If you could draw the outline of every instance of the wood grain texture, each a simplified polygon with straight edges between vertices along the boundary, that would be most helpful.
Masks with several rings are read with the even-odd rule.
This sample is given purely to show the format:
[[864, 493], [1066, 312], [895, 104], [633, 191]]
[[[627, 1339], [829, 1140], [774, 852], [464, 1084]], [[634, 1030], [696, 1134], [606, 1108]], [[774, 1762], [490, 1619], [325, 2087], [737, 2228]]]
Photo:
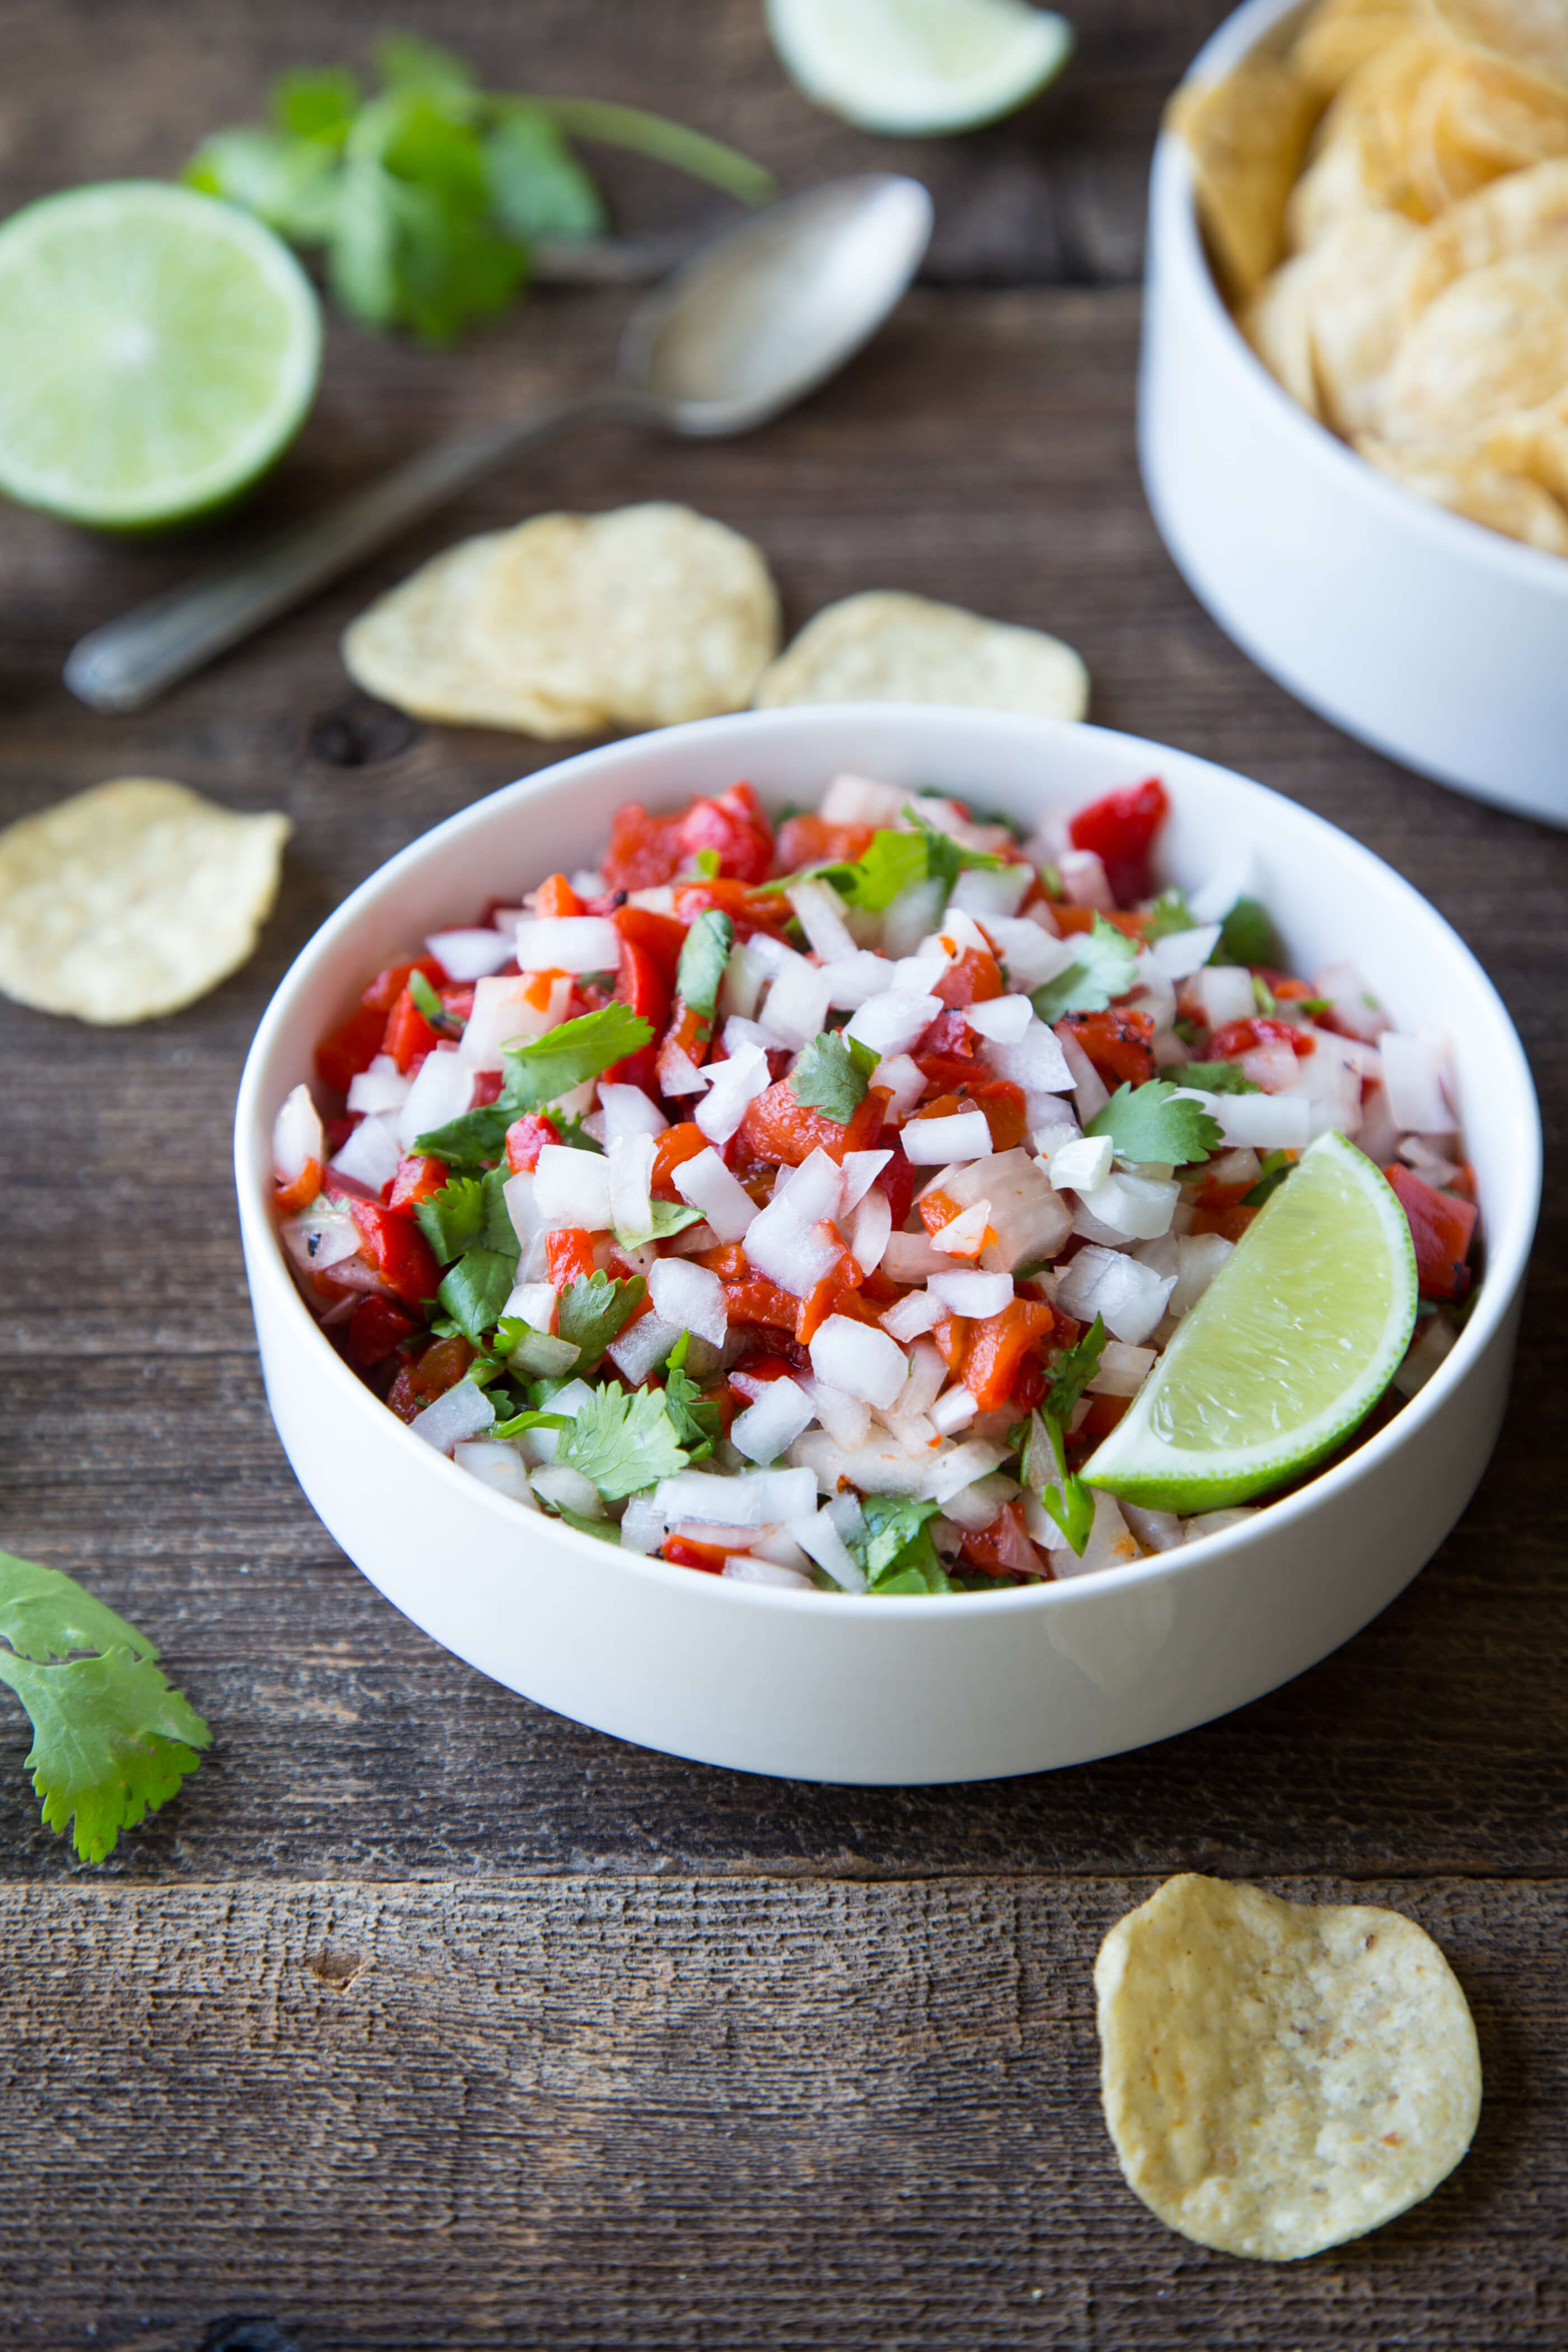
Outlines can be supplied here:
[[[1155, 2223], [1121, 2184], [1100, 2115], [1090, 1967], [1101, 1934], [1152, 1885], [1118, 1875], [1063, 1883], [1005, 1879], [902, 1886], [520, 1880], [490, 1885], [10, 1889], [0, 1899], [0, 1979], [8, 2026], [0, 2063], [0, 2156], [9, 2185], [1, 2273], [14, 2351], [184, 2352], [221, 2313], [269, 2311], [310, 2352], [449, 2352], [456, 2345], [570, 2347], [1064, 2347], [1075, 2352], [1390, 2346], [1558, 2350], [1568, 2326], [1559, 1951], [1568, 1918], [1561, 1888], [1447, 1881], [1354, 1888], [1417, 1916], [1449, 1954], [1477, 2015], [1487, 2093], [1472, 2155], [1430, 2200], [1373, 2237], [1298, 2265], [1260, 2268], [1193, 2246]], [[1321, 1900], [1337, 1888], [1280, 1882], [1279, 1892]]]

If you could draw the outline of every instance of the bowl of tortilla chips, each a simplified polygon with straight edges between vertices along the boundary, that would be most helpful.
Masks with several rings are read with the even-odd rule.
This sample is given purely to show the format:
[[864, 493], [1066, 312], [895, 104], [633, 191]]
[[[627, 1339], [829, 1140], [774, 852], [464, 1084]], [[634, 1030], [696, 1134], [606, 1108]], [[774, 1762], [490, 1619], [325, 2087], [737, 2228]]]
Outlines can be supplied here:
[[1444, 783], [1560, 824], [1568, 817], [1568, 7], [1554, 0], [1249, 0], [1205, 46], [1174, 100], [1154, 164], [1139, 436], [1145, 484], [1162, 536], [1190, 584], [1227, 634], [1292, 693], [1364, 741]]

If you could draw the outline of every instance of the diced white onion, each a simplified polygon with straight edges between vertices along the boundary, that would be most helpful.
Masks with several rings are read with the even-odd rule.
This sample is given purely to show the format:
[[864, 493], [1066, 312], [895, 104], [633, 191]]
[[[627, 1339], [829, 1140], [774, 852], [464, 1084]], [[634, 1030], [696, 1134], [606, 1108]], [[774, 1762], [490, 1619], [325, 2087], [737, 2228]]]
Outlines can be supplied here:
[[876, 1087], [888, 1090], [890, 1098], [887, 1107], [887, 1117], [894, 1125], [905, 1119], [920, 1102], [925, 1090], [926, 1079], [917, 1064], [906, 1054], [884, 1057], [879, 1061], [874, 1076]]
[[1177, 1513], [1139, 1507], [1121, 1499], [1120, 1507], [1124, 1522], [1145, 1553], [1156, 1554], [1180, 1548], [1186, 1539], [1184, 1523]]
[[793, 1468], [748, 1471], [725, 1477], [721, 1484], [713, 1476], [698, 1471], [683, 1471], [659, 1483], [653, 1497], [668, 1526], [688, 1518], [711, 1519], [720, 1507], [726, 1525], [755, 1528], [782, 1522], [787, 1525], [812, 1515], [816, 1507], [816, 1482], [809, 1468]]
[[821, 968], [822, 977], [828, 986], [830, 1007], [852, 1012], [893, 985], [895, 966], [869, 950], [857, 950], [853, 954], [825, 961]]
[[1177, 1182], [1114, 1172], [1091, 1191], [1080, 1194], [1082, 1208], [1100, 1224], [1123, 1238], [1152, 1241], [1168, 1232], [1181, 1190]]
[[1016, 1044], [1021, 1040], [1035, 1018], [1028, 998], [1023, 995], [1008, 993], [994, 999], [974, 1003], [963, 1009], [963, 1017], [966, 1025], [985, 1038], [1005, 1045]]
[[467, 1111], [472, 1106], [474, 1068], [465, 1064], [457, 1049], [441, 1045], [428, 1054], [413, 1080], [396, 1117], [397, 1139], [405, 1152], [412, 1150], [417, 1135], [434, 1130]]
[[748, 1261], [770, 1280], [795, 1297], [805, 1299], [839, 1261], [840, 1245], [821, 1219], [805, 1220], [794, 1212], [786, 1196], [772, 1202], [752, 1222], [742, 1244]]
[[541, 1150], [533, 1174], [532, 1208], [540, 1219], [549, 1227], [578, 1227], [592, 1232], [609, 1230], [614, 1222], [610, 1162], [608, 1157], [576, 1150], [568, 1146], [545, 1144]]
[[523, 973], [558, 971], [574, 974], [618, 971], [622, 938], [614, 921], [607, 917], [523, 918], [516, 928], [516, 959]]
[[815, 1413], [824, 1431], [840, 1446], [852, 1449], [865, 1444], [870, 1432], [870, 1411], [864, 1402], [810, 1372], [798, 1374], [798, 1383], [811, 1402]]
[[775, 1564], [752, 1553], [733, 1554], [720, 1572], [721, 1580], [807, 1592], [813, 1590], [810, 1577], [786, 1566]]
[[[633, 1241], [647, 1234], [652, 1222], [650, 1188], [656, 1149], [654, 1137], [647, 1132], [617, 1133], [608, 1143], [605, 1158], [612, 1224], [619, 1234]], [[573, 1155], [579, 1159], [588, 1156], [579, 1153]]]
[[1095, 1490], [1095, 1516], [1083, 1554], [1076, 1556], [1062, 1532], [1043, 1514], [1048, 1530], [1052, 1567], [1058, 1580], [1066, 1580], [1129, 1563], [1140, 1557], [1140, 1546], [1129, 1528], [1115, 1499], [1102, 1490]]
[[881, 937], [882, 950], [890, 957], [901, 957], [913, 951], [941, 916], [946, 895], [946, 886], [938, 878], [925, 878], [912, 884], [897, 896], [882, 918]]
[[892, 1214], [891, 1205], [886, 1193], [873, 1187], [864, 1197], [855, 1213], [848, 1238], [850, 1252], [861, 1274], [868, 1276], [880, 1265], [891, 1235]]
[[942, 1452], [927, 1467], [919, 1484], [922, 1497], [945, 1506], [967, 1487], [994, 1472], [1005, 1457], [999, 1447], [982, 1439], [972, 1439]]
[[907, 1055], [944, 1009], [937, 996], [896, 988], [869, 999], [853, 1014], [844, 1034], [861, 1042], [880, 1056]]
[[1303, 1149], [1310, 1139], [1310, 1108], [1307, 1096], [1296, 1093], [1278, 1095], [1250, 1094], [1205, 1097], [1205, 1105], [1219, 1121], [1225, 1144], [1262, 1150]]
[[517, 1318], [526, 1322], [535, 1335], [548, 1335], [556, 1312], [557, 1294], [548, 1281], [530, 1280], [516, 1284], [504, 1304], [501, 1319]]
[[1030, 916], [1016, 919], [988, 919], [986, 927], [1007, 967], [1008, 977], [1014, 988], [1027, 993], [1062, 974], [1078, 958], [1075, 940], [1057, 937]]
[[620, 1524], [621, 1549], [646, 1557], [658, 1550], [666, 1530], [666, 1521], [652, 1493], [635, 1495], [627, 1501]]
[[411, 1080], [400, 1071], [392, 1056], [378, 1054], [367, 1068], [353, 1076], [346, 1097], [346, 1108], [350, 1114], [380, 1114], [399, 1110], [410, 1091]]
[[1450, 1325], [1440, 1315], [1433, 1318], [1412, 1345], [1393, 1376], [1393, 1385], [1405, 1398], [1414, 1397], [1433, 1376], [1456, 1344], [1456, 1336]]
[[1327, 999], [1331, 1005], [1337, 1026], [1352, 1037], [1375, 1044], [1391, 1023], [1373, 995], [1359, 968], [1351, 961], [1340, 961], [1323, 968], [1312, 978], [1313, 995]]
[[934, 1274], [928, 1278], [927, 1288], [951, 1313], [971, 1318], [984, 1318], [999, 1314], [1012, 1302], [1015, 1295], [1012, 1275], [963, 1270]]
[[602, 1520], [605, 1516], [604, 1502], [597, 1489], [584, 1474], [566, 1465], [553, 1464], [531, 1473], [531, 1483], [538, 1496], [584, 1517]]
[[295, 1182], [312, 1160], [320, 1168], [326, 1160], [324, 1133], [321, 1120], [307, 1085], [297, 1084], [284, 1099], [274, 1123], [272, 1147], [274, 1172], [286, 1184]]
[[991, 1202], [984, 1197], [960, 1212], [958, 1215], [931, 1234], [932, 1247], [948, 1259], [976, 1259], [984, 1246], [987, 1233], [994, 1230], [991, 1225]]
[[950, 910], [957, 909], [981, 920], [989, 929], [994, 918], [1015, 918], [1035, 877], [1029, 866], [1016, 862], [995, 869], [972, 868], [961, 872], [950, 900]]
[[448, 930], [431, 935], [425, 941], [426, 951], [438, 962], [452, 982], [466, 983], [496, 974], [513, 959], [513, 940], [493, 927]]
[[841, 1316], [828, 1316], [810, 1342], [811, 1365], [817, 1378], [871, 1405], [885, 1408], [892, 1405], [905, 1384], [909, 1365], [903, 1349], [881, 1329]]
[[667, 1320], [656, 1311], [640, 1316], [625, 1327], [607, 1346], [606, 1354], [630, 1385], [639, 1387], [668, 1357], [681, 1337], [681, 1326]]
[[[472, 1071], [500, 1071], [502, 1067], [502, 1046], [532, 1042], [563, 1021], [571, 997], [571, 980], [563, 972], [542, 992], [533, 976], [525, 974], [484, 978], [476, 982], [473, 1006], [457, 1049], [458, 1057]], [[533, 1000], [538, 993], [545, 994], [542, 1005]]]
[[1187, 904], [1197, 923], [1225, 922], [1241, 897], [1256, 895], [1258, 888], [1257, 860], [1250, 845], [1232, 845], [1207, 880], [1187, 893]]
[[755, 1045], [746, 1045], [712, 1068], [712, 1084], [693, 1114], [697, 1126], [715, 1145], [728, 1142], [739, 1129], [750, 1102], [763, 1092], [771, 1081], [766, 1054]]
[[1108, 1339], [1088, 1387], [1093, 1392], [1121, 1397], [1134, 1396], [1156, 1360], [1156, 1351]]
[[1060, 1307], [1079, 1320], [1091, 1323], [1097, 1314], [1102, 1316], [1110, 1333], [1131, 1345], [1142, 1345], [1162, 1319], [1175, 1277], [1159, 1276], [1153, 1269], [1123, 1253], [1092, 1244], [1080, 1251], [1061, 1274], [1057, 1296]]
[[1029, 1097], [1055, 1096], [1070, 1090], [1075, 1083], [1074, 1071], [1055, 1032], [1031, 1013], [1017, 1040], [988, 1043], [984, 1057], [995, 1076], [1021, 1087]]
[[882, 1262], [883, 1268], [893, 1280], [908, 1283], [921, 1282], [931, 1275], [951, 1271], [951, 1261], [934, 1247], [928, 1234], [922, 1232], [918, 1234], [895, 1233], [890, 1235]]
[[604, 1139], [607, 1147], [621, 1136], [641, 1135], [658, 1138], [665, 1132], [667, 1122], [661, 1111], [640, 1087], [623, 1084], [605, 1084], [602, 1080], [599, 1087], [599, 1101], [605, 1122]]
[[819, 805], [818, 815], [830, 824], [868, 824], [879, 829], [907, 829], [901, 822], [903, 807], [909, 797], [909, 790], [846, 772], [838, 773], [830, 782]]
[[846, 923], [846, 905], [830, 883], [816, 876], [795, 883], [786, 895], [812, 950], [826, 964], [837, 960], [854, 958], [858, 952], [857, 944]]
[[408, 1425], [415, 1434], [440, 1453], [450, 1454], [458, 1443], [476, 1437], [496, 1421], [495, 1406], [487, 1393], [466, 1378], [434, 1400]]
[[977, 1109], [939, 1117], [912, 1119], [900, 1131], [900, 1142], [907, 1158], [917, 1166], [942, 1166], [948, 1163], [976, 1160], [989, 1155], [992, 1149], [989, 1127], [984, 1112]]
[[1048, 1180], [1056, 1189], [1071, 1189], [1082, 1195], [1090, 1192], [1110, 1175], [1114, 1148], [1109, 1138], [1077, 1136], [1055, 1149], [1048, 1159]]
[[804, 1047], [826, 1027], [830, 987], [820, 967], [813, 965], [793, 952], [772, 982], [759, 1015], [762, 1026], [783, 1045], [794, 1048]]
[[1162, 977], [1171, 984], [1184, 980], [1206, 965], [1220, 940], [1222, 925], [1215, 923], [1168, 934], [1155, 941], [1149, 951]]
[[751, 1462], [763, 1466], [780, 1458], [816, 1418], [815, 1406], [794, 1380], [784, 1377], [762, 1384], [756, 1400], [734, 1419], [730, 1431], [731, 1443]]
[[843, 1187], [839, 1206], [842, 1213], [847, 1214], [862, 1202], [884, 1167], [891, 1163], [894, 1155], [890, 1150], [870, 1150], [846, 1154], [841, 1164]]
[[1102, 861], [1097, 853], [1070, 846], [1061, 851], [1056, 861], [1067, 899], [1071, 903], [1093, 908], [1106, 913], [1115, 911], [1115, 901]]
[[1433, 1037], [1404, 1034], [1390, 1029], [1381, 1038], [1383, 1077], [1390, 1114], [1397, 1128], [1427, 1135], [1447, 1135], [1455, 1132], [1457, 1122], [1445, 1093], [1444, 1077], [1447, 1056], [1446, 1043]]
[[950, 1437], [973, 1419], [978, 1410], [976, 1400], [968, 1389], [955, 1385], [940, 1397], [931, 1408], [930, 1420], [940, 1437]]
[[942, 1306], [927, 1292], [912, 1291], [883, 1313], [880, 1318], [882, 1327], [897, 1341], [906, 1346], [922, 1334], [931, 1330], [943, 1318]]
[[454, 1448], [453, 1458], [457, 1465], [496, 1491], [531, 1510], [539, 1507], [521, 1459], [512, 1444], [482, 1439], [460, 1441]]
[[358, 1232], [348, 1211], [320, 1199], [286, 1221], [282, 1227], [282, 1238], [290, 1257], [302, 1272], [322, 1270], [357, 1257], [360, 1246]]
[[676, 1258], [658, 1258], [647, 1276], [648, 1296], [657, 1315], [721, 1349], [729, 1334], [725, 1296], [718, 1274], [688, 1261]]
[[395, 1175], [402, 1154], [396, 1128], [391, 1116], [372, 1115], [363, 1118], [329, 1163], [335, 1173], [364, 1186], [372, 1195], [378, 1195]]
[[1177, 1243], [1178, 1279], [1167, 1303], [1168, 1312], [1175, 1318], [1183, 1317], [1195, 1306], [1234, 1250], [1235, 1244], [1218, 1234], [1183, 1235]]
[[742, 1241], [759, 1211], [748, 1193], [710, 1146], [672, 1171], [671, 1181], [683, 1200], [701, 1212], [719, 1241], [729, 1244]]
[[1205, 965], [1192, 977], [1192, 990], [1202, 1009], [1202, 1016], [1206, 1025], [1213, 1028], [1251, 1017], [1258, 1008], [1251, 973], [1245, 966], [1221, 965]]
[[812, 1516], [791, 1521], [788, 1532], [826, 1573], [846, 1591], [857, 1593], [866, 1591], [867, 1579], [847, 1548], [830, 1514], [830, 1507], [826, 1507]]

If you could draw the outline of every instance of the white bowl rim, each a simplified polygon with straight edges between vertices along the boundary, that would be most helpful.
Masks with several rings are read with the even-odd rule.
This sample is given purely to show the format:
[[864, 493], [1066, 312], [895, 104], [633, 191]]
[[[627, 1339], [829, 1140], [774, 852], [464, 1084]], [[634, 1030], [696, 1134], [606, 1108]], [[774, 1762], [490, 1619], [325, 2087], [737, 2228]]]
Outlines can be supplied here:
[[[269, 1150], [270, 1128], [262, 1124], [261, 1077], [274, 1038], [316, 965], [387, 884], [403, 879], [433, 850], [567, 780], [615, 765], [646, 743], [678, 751], [684, 740], [731, 737], [741, 745], [752, 731], [808, 733], [821, 726], [828, 709], [847, 722], [957, 719], [984, 738], [1024, 726], [1058, 738], [1087, 733], [1126, 757], [1131, 772], [1177, 756], [1288, 809], [1295, 820], [1333, 839], [1337, 854], [1363, 865], [1449, 934], [1501, 1026], [1510, 1066], [1499, 1081], [1518, 1094], [1530, 1141], [1518, 1185], [1528, 1211], [1504, 1254], [1489, 1257], [1473, 1311], [1436, 1373], [1385, 1426], [1291, 1495], [1260, 1507], [1259, 1516], [1165, 1553], [1034, 1586], [933, 1597], [796, 1591], [712, 1576], [700, 1580], [721, 1605], [857, 1612], [875, 1617], [924, 1615], [936, 1604], [949, 1615], [1075, 1605], [1094, 1593], [1127, 1592], [1180, 1571], [1200, 1554], [1205, 1561], [1255, 1547], [1268, 1520], [1282, 1528], [1343, 1489], [1373, 1476], [1439, 1408], [1501, 1326], [1523, 1280], [1542, 1203], [1542, 1147], [1539, 1108], [1530, 1068], [1506, 1006], [1483, 968], [1447, 919], [1397, 870], [1315, 812], [1221, 764], [1153, 740], [1079, 722], [941, 704], [863, 703], [796, 706], [698, 720], [614, 741], [552, 764], [481, 797], [427, 831], [366, 877], [310, 938], [279, 982], [251, 1041], [237, 1098], [233, 1150], [241, 1217], [268, 1236], [264, 1277], [285, 1296], [301, 1339], [324, 1349], [348, 1409], [395, 1419], [326, 1339], [289, 1273], [265, 1188], [255, 1181], [253, 1150], [258, 1135]], [[397, 1423], [400, 1434], [437, 1475], [458, 1481], [469, 1505], [479, 1498], [513, 1534], [534, 1517], [476, 1479]], [[689, 1593], [691, 1570], [616, 1548], [616, 1563]], [[609, 1545], [551, 1519], [550, 1537], [603, 1559]]]
[[[1268, 392], [1279, 429], [1294, 438], [1300, 453], [1352, 494], [1357, 491], [1380, 506], [1391, 521], [1425, 536], [1439, 547], [1483, 562], [1519, 583], [1568, 602], [1568, 558], [1534, 548], [1426, 499], [1386, 476], [1293, 399], [1250, 346], [1217, 288], [1198, 225], [1190, 154], [1181, 134], [1165, 125], [1156, 143], [1151, 183], [1164, 230], [1177, 240], [1177, 257], [1198, 284], [1199, 297], [1222, 332], [1222, 347]], [[1279, 23], [1303, 8], [1304, 0], [1244, 0], [1246, 4], [1223, 21], [1194, 58], [1179, 86], [1208, 80], [1239, 64]]]

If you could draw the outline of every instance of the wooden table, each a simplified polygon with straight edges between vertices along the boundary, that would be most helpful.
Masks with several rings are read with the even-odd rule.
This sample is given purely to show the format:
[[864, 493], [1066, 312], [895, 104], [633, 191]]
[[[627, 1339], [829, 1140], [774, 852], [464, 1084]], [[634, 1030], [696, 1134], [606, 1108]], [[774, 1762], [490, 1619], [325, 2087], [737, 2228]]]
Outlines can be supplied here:
[[[94, 1031], [3, 1004], [5, 1543], [81, 1575], [153, 1631], [217, 1740], [186, 1792], [92, 1873], [37, 1822], [19, 1716], [1, 1718], [3, 2335], [15, 2352], [193, 2352], [226, 2314], [268, 2314], [309, 2352], [454, 2346], [818, 2347], [1561, 2347], [1568, 2337], [1568, 2108], [1563, 2082], [1564, 1230], [1549, 1201], [1509, 1427], [1474, 1507], [1415, 1589], [1336, 1657], [1272, 1697], [1185, 1738], [1079, 1770], [994, 1785], [878, 1791], [774, 1784], [643, 1753], [548, 1714], [471, 1674], [396, 1616], [334, 1549], [295, 1487], [263, 1406], [227, 1177], [229, 1109], [247, 1040], [283, 967], [344, 891], [426, 826], [552, 754], [524, 739], [416, 726], [358, 696], [338, 665], [337, 631], [368, 594], [449, 538], [543, 507], [684, 497], [757, 537], [777, 569], [793, 624], [848, 590], [899, 585], [1062, 631], [1089, 660], [1098, 718], [1226, 761], [1322, 812], [1407, 872], [1482, 954], [1525, 1034], [1552, 1123], [1568, 1101], [1563, 1021], [1568, 842], [1405, 775], [1301, 710], [1220, 636], [1177, 581], [1143, 506], [1131, 442], [1142, 181], [1161, 96], [1219, 11], [1216, 0], [1079, 0], [1082, 51], [1068, 84], [1017, 121], [959, 144], [882, 148], [813, 113], [781, 82], [752, 1], [405, 1], [397, 17], [470, 51], [494, 80], [660, 102], [742, 142], [793, 182], [888, 160], [926, 173], [942, 211], [927, 283], [865, 360], [795, 416], [743, 444], [672, 448], [609, 430], [562, 442], [366, 574], [137, 718], [90, 715], [58, 682], [76, 635], [190, 568], [193, 547], [103, 544], [9, 510], [0, 531], [0, 814], [13, 818], [114, 773], [173, 774], [239, 808], [286, 808], [296, 826], [282, 899], [253, 964], [200, 1005], [151, 1028]], [[1104, 1927], [1170, 1871], [1196, 1866], [1311, 1895], [1393, 1901], [1438, 1934], [1476, 2007], [1489, 2095], [1472, 2158], [1428, 2203], [1371, 2240], [1288, 2271], [1214, 2257], [1157, 2226], [1121, 2184], [1099, 2115], [1089, 1967]], [[361, 54], [372, 18], [349, 0], [125, 0], [0, 5], [0, 206], [77, 179], [174, 168], [205, 128], [255, 112], [264, 74], [289, 61]], [[433, 437], [603, 363], [625, 303], [604, 289], [542, 293], [511, 324], [442, 356], [334, 329], [321, 406], [288, 466], [232, 537], [295, 513]], [[648, 236], [693, 235], [715, 210], [652, 172], [609, 175]]]

